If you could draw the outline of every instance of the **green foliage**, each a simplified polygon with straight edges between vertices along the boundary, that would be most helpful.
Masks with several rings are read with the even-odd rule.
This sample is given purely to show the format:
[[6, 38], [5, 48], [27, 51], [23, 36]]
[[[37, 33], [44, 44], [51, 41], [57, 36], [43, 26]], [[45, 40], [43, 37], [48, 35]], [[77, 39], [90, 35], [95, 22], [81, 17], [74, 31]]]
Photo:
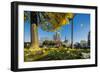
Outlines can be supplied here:
[[59, 50], [50, 50], [47, 56], [48, 58], [48, 60], [61, 60], [74, 59], [81, 59], [82, 57], [81, 52], [79, 52], [75, 50], [71, 50], [59, 49], [61, 50], [57, 49]]
[[45, 45], [49, 47], [50, 46], [54, 46], [56, 43], [53, 41], [46, 40], [42, 42], [44, 43], [41, 45]]
[[38, 50], [33, 50], [32, 52], [28, 49], [24, 49], [24, 61], [29, 61], [27, 62], [32, 61], [44, 61], [47, 60], [45, 61], [52, 60], [67, 60], [80, 59], [84, 59], [82, 52], [83, 53], [87, 53], [85, 54], [89, 53], [88, 54], [90, 53], [90, 49], [74, 49], [68, 48], [61, 47], [57, 48], [51, 48], [45, 49], [41, 48]]

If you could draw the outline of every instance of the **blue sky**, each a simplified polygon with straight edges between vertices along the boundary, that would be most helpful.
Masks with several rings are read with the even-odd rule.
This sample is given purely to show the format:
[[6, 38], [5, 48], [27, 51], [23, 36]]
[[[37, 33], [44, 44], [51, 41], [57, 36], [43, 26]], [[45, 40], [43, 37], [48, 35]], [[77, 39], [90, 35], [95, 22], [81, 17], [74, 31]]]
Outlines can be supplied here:
[[26, 21], [24, 21], [24, 41], [26, 42], [30, 42], [31, 39], [30, 38], [31, 33], [30, 30], [30, 21], [28, 20]]
[[[90, 15], [88, 14], [76, 14], [73, 20], [73, 27], [74, 25], [73, 34], [73, 42], [80, 42], [82, 40], [86, 40], [87, 41], [88, 32], [90, 31]], [[72, 28], [71, 27], [72, 23], [71, 25], [72, 21], [70, 21], [70, 23], [62, 27], [61, 28], [59, 31], [61, 36], [61, 40], [64, 40], [66, 36], [66, 40], [67, 38], [70, 42], [71, 40], [71, 30]], [[55, 32], [51, 32], [43, 31], [39, 26], [38, 30], [39, 40], [43, 40], [43, 38], [46, 38], [52, 40], [53, 38], [53, 34], [54, 36]], [[28, 20], [24, 22], [25, 26], [24, 27], [24, 41], [26, 42], [30, 42], [31, 39], [30, 38], [31, 33], [30, 35], [31, 31], [30, 33], [30, 21]]]
[[76, 42], [80, 42], [80, 40], [86, 40], [87, 41], [88, 34], [90, 30], [90, 14], [76, 14], [76, 16], [74, 18], [73, 24], [74, 22], [73, 26], [74, 24], [73, 28], [74, 26], [73, 33], [73, 41]]

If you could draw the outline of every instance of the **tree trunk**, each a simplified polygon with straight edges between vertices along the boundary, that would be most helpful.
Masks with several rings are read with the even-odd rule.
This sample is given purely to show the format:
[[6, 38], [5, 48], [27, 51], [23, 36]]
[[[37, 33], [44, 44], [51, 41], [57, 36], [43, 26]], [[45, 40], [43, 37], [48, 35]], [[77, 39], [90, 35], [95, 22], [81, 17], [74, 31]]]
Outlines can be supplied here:
[[31, 48], [35, 49], [39, 48], [39, 44], [38, 35], [38, 29], [37, 20], [37, 16], [36, 12], [31, 12], [31, 20], [30, 18], [31, 22]]
[[38, 40], [39, 42], [38, 37], [38, 28], [36, 24], [32, 24], [31, 35], [31, 41], [32, 39], [31, 43], [31, 47], [35, 49], [40, 47], [39, 46]]

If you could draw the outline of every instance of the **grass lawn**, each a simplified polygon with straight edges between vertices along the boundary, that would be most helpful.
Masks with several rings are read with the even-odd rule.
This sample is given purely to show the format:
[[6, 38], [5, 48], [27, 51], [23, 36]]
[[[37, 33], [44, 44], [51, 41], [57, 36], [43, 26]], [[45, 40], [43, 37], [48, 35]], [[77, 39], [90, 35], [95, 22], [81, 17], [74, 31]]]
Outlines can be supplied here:
[[[45, 49], [41, 48], [37, 49], [29, 49], [25, 48], [24, 51], [24, 60], [25, 62], [40, 61], [56, 60], [68, 60], [77, 59], [81, 59], [90, 58], [90, 49], [78, 49], [64, 48], [53, 48]], [[82, 56], [85, 54], [87, 56]]]

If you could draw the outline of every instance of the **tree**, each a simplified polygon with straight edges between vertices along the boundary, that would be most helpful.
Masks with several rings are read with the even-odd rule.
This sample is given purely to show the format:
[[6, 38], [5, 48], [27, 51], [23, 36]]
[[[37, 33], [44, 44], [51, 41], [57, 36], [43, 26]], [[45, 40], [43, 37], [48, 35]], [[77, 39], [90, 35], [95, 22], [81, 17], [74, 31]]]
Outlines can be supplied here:
[[78, 48], [77, 49], [81, 48], [81, 47], [80, 43], [77, 42], [74, 44], [74, 48]]
[[39, 23], [41, 27], [43, 30], [53, 32], [58, 30], [63, 26], [67, 24], [69, 24], [69, 19], [73, 18], [74, 14], [70, 13], [60, 13], [46, 12], [43, 12], [39, 13], [39, 15], [40, 23]]
[[38, 37], [38, 30], [37, 17], [37, 13], [35, 12], [30, 12], [26, 11], [25, 13], [24, 11], [24, 21], [25, 21], [29, 20], [31, 25], [31, 31], [30, 29], [31, 33], [31, 48], [39, 48]]
[[45, 31], [47, 31], [54, 32], [58, 30], [63, 26], [67, 24], [69, 24], [69, 19], [72, 19], [74, 15], [73, 13], [61, 13], [47, 12], [30, 12], [30, 15], [27, 11], [24, 15], [24, 20], [27, 20], [25, 19], [30, 18], [31, 24], [31, 44], [32, 48], [38, 48], [39, 47], [38, 38], [38, 27], [40, 27]]

